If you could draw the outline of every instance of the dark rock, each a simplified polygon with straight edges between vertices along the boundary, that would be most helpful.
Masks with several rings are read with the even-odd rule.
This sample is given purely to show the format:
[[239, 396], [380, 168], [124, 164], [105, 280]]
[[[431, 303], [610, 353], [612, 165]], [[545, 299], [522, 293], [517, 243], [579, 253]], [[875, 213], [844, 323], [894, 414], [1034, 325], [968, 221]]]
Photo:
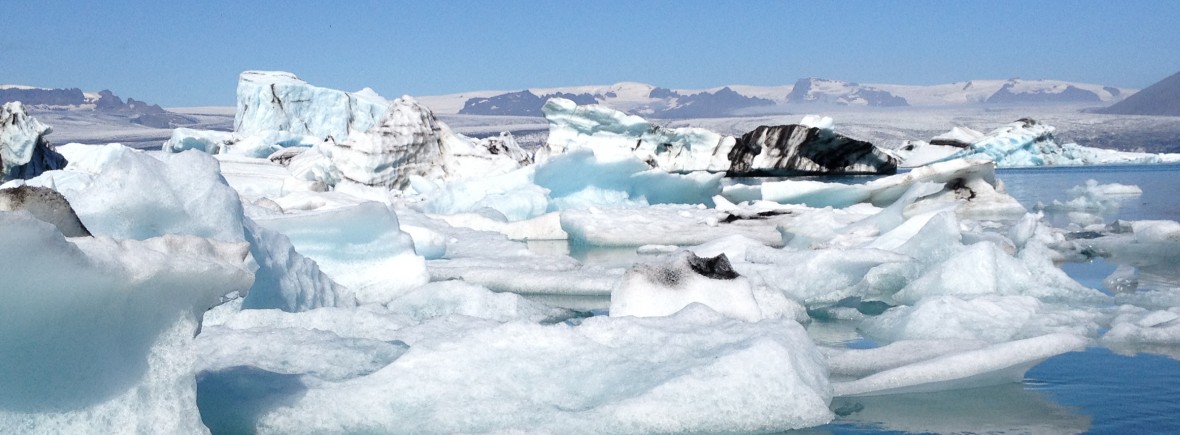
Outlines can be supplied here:
[[42, 187], [23, 185], [14, 188], [0, 189], [0, 211], [12, 211], [23, 210], [28, 212], [38, 219], [54, 225], [62, 232], [65, 237], [87, 237], [91, 235], [63, 195], [53, 189]]
[[[830, 131], [796, 124], [778, 126], [762, 126], [741, 136], [728, 155], [730, 163], [729, 176], [789, 175], [812, 174], [896, 174], [897, 160], [867, 142], [849, 138]], [[756, 164], [754, 159], [763, 153], [767, 154]]]
[[775, 216], [788, 215], [793, 213], [789, 210], [768, 210], [754, 213], [744, 213], [740, 211], [729, 212], [725, 213], [725, 217], [719, 220], [722, 223], [730, 223], [743, 220], [765, 220]]
[[732, 269], [732, 266], [724, 252], [714, 257], [699, 257], [693, 253], [689, 253], [686, 258], [691, 269], [697, 273], [707, 278], [713, 279], [728, 280], [736, 279], [740, 275]]

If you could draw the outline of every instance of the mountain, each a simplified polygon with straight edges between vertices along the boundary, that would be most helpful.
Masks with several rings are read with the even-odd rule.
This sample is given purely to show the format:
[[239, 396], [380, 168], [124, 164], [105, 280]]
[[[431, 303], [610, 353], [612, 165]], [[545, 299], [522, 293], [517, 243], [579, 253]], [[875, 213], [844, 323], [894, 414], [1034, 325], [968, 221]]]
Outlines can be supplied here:
[[177, 126], [194, 124], [199, 121], [192, 118], [167, 111], [159, 106], [130, 98], [125, 101], [109, 90], [104, 90], [97, 93], [84, 92], [77, 88], [61, 89], [50, 89], [19, 85], [0, 85], [0, 104], [18, 100], [27, 108], [38, 111], [94, 111], [125, 116], [132, 123], [155, 128], [173, 128]]
[[686, 94], [664, 88], [655, 88], [649, 94], [650, 98], [656, 99], [660, 102], [632, 110], [636, 113], [657, 118], [701, 118], [730, 116], [743, 109], [775, 105], [774, 101], [769, 99], [742, 95], [727, 86], [714, 92], [705, 91], [691, 94]]
[[485, 115], [530, 116], [543, 116], [540, 109], [549, 98], [564, 98], [574, 101], [579, 104], [596, 104], [598, 99], [602, 95], [596, 96], [585, 93], [577, 94], [559, 92], [539, 96], [528, 90], [502, 94], [490, 97], [475, 97], [466, 101], [463, 108], [457, 113], [462, 114]]
[[561, 96], [581, 104], [602, 104], [614, 109], [651, 118], [668, 119], [725, 117], [754, 112], [806, 110], [796, 107], [810, 104], [821, 105], [874, 107], [1055, 104], [1091, 104], [1114, 103], [1132, 94], [1135, 90], [1093, 84], [1052, 80], [1027, 80], [1016, 78], [1004, 80], [975, 80], [946, 84], [928, 85], [865, 84], [822, 78], [803, 78], [791, 85], [775, 86], [732, 85], [715, 88], [692, 90], [665, 88], [643, 83], [625, 82], [603, 86], [579, 86], [552, 88], [537, 88], [515, 91], [478, 91], [447, 95], [419, 97], [419, 101], [438, 113], [525, 116], [538, 116], [541, 107], [550, 96]]
[[1103, 109], [1097, 110], [1098, 113], [1115, 114], [1140, 115], [1175, 116], [1180, 116], [1180, 71], [1162, 80], [1115, 104]]
[[821, 103], [878, 107], [896, 107], [909, 105], [906, 99], [881, 89], [871, 86], [864, 86], [854, 83], [816, 78], [805, 78], [796, 82], [791, 91], [787, 96], [787, 102], [795, 104], [808, 103]]

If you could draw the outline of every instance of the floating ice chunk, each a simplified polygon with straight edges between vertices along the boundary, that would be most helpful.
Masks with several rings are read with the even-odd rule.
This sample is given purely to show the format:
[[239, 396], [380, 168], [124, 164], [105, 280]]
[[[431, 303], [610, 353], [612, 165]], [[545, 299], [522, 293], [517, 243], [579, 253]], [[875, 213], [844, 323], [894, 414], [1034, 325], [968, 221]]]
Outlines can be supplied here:
[[503, 215], [509, 221], [519, 221], [533, 218], [545, 213], [549, 207], [548, 190], [532, 183], [534, 167], [527, 167], [503, 174], [450, 182], [441, 187], [423, 188], [425, 201], [416, 207], [428, 213], [437, 214], [452, 214], [476, 212], [482, 209], [492, 209]]
[[762, 242], [743, 235], [731, 235], [698, 245], [685, 248], [700, 257], [715, 257], [722, 254], [726, 255], [727, 259], [734, 263], [746, 262], [747, 252], [752, 249], [757, 249], [767, 245]]
[[546, 143], [537, 153], [537, 162], [541, 163], [560, 154], [583, 149], [590, 150], [602, 161], [606, 162], [636, 158], [653, 168], [671, 172], [701, 171], [724, 172], [728, 167], [727, 153], [734, 143], [733, 137], [725, 137], [708, 130], [697, 128], [683, 128], [667, 129], [656, 126], [638, 116], [630, 115], [599, 105], [577, 105], [572, 101], [560, 98], [550, 98], [542, 109], [550, 126], [549, 136]]
[[861, 325], [868, 335], [893, 341], [906, 340], [957, 339], [983, 340], [995, 343], [1018, 338], [1024, 328], [1043, 311], [1042, 303], [1036, 299], [1028, 296], [983, 296], [967, 299], [951, 296], [933, 296], [923, 298], [914, 305], [895, 307], [878, 316], [867, 319]]
[[[353, 337], [388, 342], [400, 339], [401, 330], [419, 323], [403, 314], [398, 314], [391, 312], [381, 305], [366, 305], [349, 308], [325, 307], [307, 311], [292, 313], [272, 309], [266, 310], [243, 310], [225, 309], [231, 302], [213, 309], [206, 313], [205, 328], [219, 327], [236, 330], [263, 329], [281, 329], [300, 328], [330, 332], [341, 337]], [[204, 340], [204, 333], [198, 336], [198, 340]]]
[[296, 251], [286, 236], [262, 227], [247, 218], [245, 228], [246, 241], [250, 243], [252, 255], [258, 266], [254, 282], [242, 303], [242, 309], [265, 309], [272, 308], [290, 312], [304, 311], [322, 307], [351, 307], [356, 305], [356, 298], [350, 290], [338, 284], [320, 270], [317, 264]]
[[[723, 174], [694, 173], [690, 174], [669, 174], [662, 171], [650, 170], [646, 164], [632, 156], [609, 162], [587, 150], [566, 153], [552, 158], [537, 166], [534, 178], [535, 184], [548, 189], [557, 209], [582, 208], [589, 206], [610, 206], [631, 201], [642, 205], [675, 203], [712, 205], [712, 197], [721, 192], [720, 183]], [[563, 205], [562, 200], [585, 193], [577, 200], [568, 200]], [[615, 193], [603, 195], [596, 192]]]
[[912, 260], [907, 256], [876, 249], [830, 249], [798, 251], [764, 248], [747, 250], [746, 261], [766, 265], [750, 275], [760, 279], [768, 286], [782, 292], [791, 298], [810, 304], [825, 302], [835, 302], [853, 295], [854, 286], [864, 278], [869, 270], [882, 264], [907, 262]]
[[1072, 198], [1066, 202], [1055, 200], [1043, 209], [1055, 210], [1097, 212], [1103, 212], [1118, 208], [1123, 197], [1141, 195], [1142, 191], [1138, 186], [1113, 183], [1109, 184], [1100, 184], [1095, 180], [1091, 179], [1086, 181], [1086, 186], [1075, 186], [1068, 192]]
[[1080, 409], [1059, 404], [1038, 389], [1028, 388], [1021, 383], [1012, 382], [993, 386], [968, 389], [866, 397], [862, 396], [834, 398], [832, 407], [840, 417], [841, 425], [879, 432], [956, 434], [969, 433], [1020, 433], [1075, 434], [1093, 431], [1093, 416], [1082, 414]]
[[723, 254], [714, 257], [702, 258], [687, 250], [673, 255], [669, 262], [658, 264], [641, 264], [629, 270], [616, 288], [611, 291], [610, 316], [667, 316], [675, 313], [691, 303], [701, 303], [723, 314], [737, 319], [754, 322], [762, 318], [749, 281], [734, 271], [727, 257]]
[[1035, 298], [1027, 296], [981, 296], [967, 299], [951, 296], [925, 297], [915, 305], [894, 307], [877, 316], [864, 320], [861, 325], [866, 335], [891, 341], [924, 339], [962, 339], [981, 340], [995, 343], [1053, 332], [1065, 332], [1081, 335], [1093, 335], [1098, 329], [1098, 313], [1079, 309], [1069, 309], [1043, 303]]
[[[731, 175], [760, 175], [775, 174], [779, 175], [808, 174], [891, 174], [896, 172], [897, 162], [893, 156], [869, 143], [838, 134], [829, 129], [793, 124], [795, 125], [761, 126], [736, 138], [731, 150], [726, 153], [730, 163], [727, 173]], [[819, 124], [828, 124], [821, 120]]]
[[5, 268], [4, 284], [0, 289], [5, 302], [0, 308], [0, 393], [0, 433], [106, 432], [205, 433], [196, 407], [191, 342], [202, 313], [230, 292], [245, 292], [253, 278], [245, 263], [248, 246], [243, 243], [223, 243], [195, 237], [170, 235], [142, 241], [89, 237], [66, 239], [51, 225], [35, 219], [26, 212], [1, 212], [0, 262]]
[[1150, 311], [1146, 309], [1126, 305], [1119, 308], [1121, 312], [1111, 321], [1111, 328], [1101, 339], [1107, 343], [1128, 344], [1169, 345], [1180, 344], [1180, 308]]
[[1035, 214], [1030, 213], [1026, 214], [1015, 224], [1011, 226], [1008, 233], [1008, 237], [1018, 249], [1022, 248], [1027, 242], [1035, 236], [1037, 229], [1040, 225], [1043, 214], [1039, 212]]
[[258, 225], [287, 236], [298, 252], [318, 263], [321, 269], [337, 282], [352, 290], [360, 303], [386, 303], [408, 290], [426, 283], [428, 279], [423, 258], [415, 254], [411, 237], [400, 230], [396, 215], [383, 204], [372, 202], [364, 202], [356, 205], [301, 213], [259, 217], [255, 218]]
[[[203, 331], [196, 342], [197, 368], [201, 372], [198, 382], [204, 390], [219, 382], [218, 378], [233, 374], [235, 368], [247, 367], [271, 373], [289, 375], [308, 375], [320, 380], [344, 380], [371, 373], [385, 366], [402, 355], [409, 347], [402, 343], [352, 337], [342, 337], [327, 331], [298, 327], [260, 327], [245, 329], [236, 329], [221, 327], [210, 327]], [[207, 391], [200, 391], [202, 395], [217, 395]]]
[[1039, 284], [1024, 263], [1009, 255], [992, 242], [981, 242], [967, 247], [934, 267], [893, 296], [894, 301], [906, 304], [912, 304], [927, 296], [942, 295], [970, 296], [989, 295], [1009, 295], [1026, 294]]
[[834, 120], [830, 117], [818, 115], [805, 115], [799, 123], [800, 125], [825, 130], [832, 130], [834, 126]]
[[209, 154], [219, 154], [236, 141], [232, 132], [198, 130], [187, 128], [176, 128], [168, 141], [164, 142], [161, 148], [165, 152], [176, 153], [191, 149], [202, 151]]
[[941, 134], [934, 137], [929, 141], [931, 145], [939, 145], [950, 146], [960, 148], [965, 148], [985, 138], [985, 134], [971, 128], [956, 126], [946, 133]]
[[873, 249], [882, 249], [907, 255], [927, 264], [937, 263], [949, 258], [962, 249], [962, 233], [959, 226], [959, 222], [954, 213], [942, 210], [918, 215], [906, 220], [900, 225], [872, 241], [865, 247]]
[[1021, 381], [1028, 369], [1055, 355], [1085, 349], [1086, 339], [1077, 335], [1057, 333], [993, 345], [982, 349], [959, 352], [877, 373], [854, 381], [833, 383], [834, 396], [864, 396], [936, 391], [971, 388]]
[[551, 98], [542, 109], [551, 128], [547, 143], [537, 152], [537, 162], [543, 162], [559, 154], [588, 148], [604, 161], [615, 161], [636, 158], [652, 168], [670, 172], [703, 171], [736, 174], [791, 173], [890, 173], [896, 170], [896, 160], [867, 142], [855, 140], [833, 133], [831, 118], [805, 118], [811, 125], [763, 126], [738, 138], [725, 136], [699, 128], [661, 128], [635, 115], [630, 115], [599, 105], [577, 105], [570, 100]]
[[[414, 344], [410, 351], [376, 373], [337, 383], [326, 383], [257, 414], [257, 429], [276, 432], [354, 432], [457, 433], [522, 431], [657, 432], [773, 431], [815, 426], [833, 418], [827, 406], [830, 396], [822, 358], [800, 325], [792, 321], [739, 322], [719, 315], [703, 306], [692, 306], [668, 318], [592, 317], [575, 326], [563, 324], [545, 326], [512, 322], [490, 328], [438, 335]], [[497, 368], [490, 377], [488, 367]]]
[[260, 198], [278, 198], [293, 192], [326, 190], [326, 186], [315, 182], [298, 179], [292, 176], [288, 169], [274, 162], [265, 159], [246, 157], [228, 154], [215, 155], [220, 167], [220, 171], [226, 182], [244, 199], [256, 201]]
[[451, 225], [483, 231], [492, 231], [500, 233], [512, 240], [526, 241], [531, 240], [568, 240], [568, 234], [561, 229], [560, 212], [551, 212], [531, 219], [512, 222], [505, 222], [487, 217], [482, 215], [469, 213], [465, 214], [443, 215], [436, 217]]
[[984, 348], [989, 344], [983, 341], [954, 339], [952, 340], [907, 340], [894, 342], [880, 347], [868, 349], [820, 348], [827, 357], [830, 374], [834, 377], [843, 377], [860, 378], [885, 371], [928, 360], [945, 355]]
[[416, 254], [421, 256], [428, 260], [441, 258], [445, 256], [446, 250], [446, 240], [445, 236], [427, 228], [415, 226], [404, 225], [400, 225], [400, 229], [410, 235], [413, 242], [414, 250]]
[[1139, 283], [1139, 276], [1138, 272], [1133, 266], [1125, 265], [1119, 265], [1112, 273], [1105, 278], [1103, 282], [1106, 287], [1113, 292], [1118, 293], [1129, 293], [1137, 290]]
[[[738, 202], [751, 199], [758, 199], [777, 202], [784, 204], [803, 204], [812, 207], [845, 207], [849, 205], [870, 200], [871, 192], [861, 186], [826, 182], [802, 180], [789, 180], [774, 182], [764, 182], [757, 186], [744, 186], [740, 185], [726, 186], [721, 195], [731, 201]], [[756, 193], [750, 192], [752, 188]]]
[[784, 203], [801, 203], [816, 207], [821, 206], [846, 207], [859, 202], [868, 202], [878, 206], [892, 205], [917, 183], [943, 183], [946, 187], [941, 191], [926, 195], [912, 206], [923, 210], [907, 210], [907, 214], [916, 214], [940, 207], [947, 202], [960, 202], [959, 212], [964, 215], [1005, 216], [1017, 213], [1022, 214], [1026, 211], [1015, 199], [1004, 193], [994, 174], [995, 165], [990, 160], [974, 158], [947, 161], [916, 169], [906, 173], [881, 178], [859, 185], [805, 181], [787, 181], [763, 183], [756, 188], [745, 186], [727, 186], [721, 194], [733, 202], [761, 199]]
[[478, 140], [454, 133], [446, 124], [438, 120], [431, 111], [409, 96], [404, 96], [391, 102], [377, 123], [363, 132], [354, 132], [347, 140], [331, 137], [316, 146], [313, 154], [304, 153], [293, 158], [291, 164], [298, 177], [320, 181], [332, 185], [345, 180], [370, 186], [379, 186], [399, 190], [410, 186], [413, 177], [429, 180], [453, 180], [506, 173], [531, 162], [530, 158], [509, 135]]
[[[999, 128], [976, 140], [965, 148], [939, 161], [951, 160], [976, 155], [989, 156], [999, 167], [1018, 167], [1056, 165], [1074, 165], [1148, 163], [1180, 162], [1180, 154], [1162, 154], [1125, 152], [1080, 146], [1074, 143], [1058, 144], [1054, 136], [1055, 128], [1030, 119], [1025, 118]], [[906, 166], [915, 166], [919, 162], [915, 162]]]
[[456, 280], [427, 283], [392, 301], [386, 305], [391, 312], [403, 314], [418, 321], [455, 314], [504, 322], [512, 320], [521, 320], [535, 322], [571, 317], [570, 312], [531, 301], [513, 293], [495, 293], [483, 287]]
[[339, 141], [348, 140], [351, 134], [367, 131], [375, 125], [386, 111], [388, 101], [372, 92], [351, 93], [313, 86], [290, 73], [284, 72], [246, 71], [240, 74], [237, 90], [237, 109], [234, 128], [235, 132], [244, 136], [271, 131], [282, 131], [302, 135], [315, 136], [321, 140], [330, 136]]
[[53, 130], [27, 114], [19, 101], [13, 101], [4, 104], [0, 109], [0, 171], [0, 182], [13, 179], [26, 179], [34, 177], [45, 171], [64, 168], [67, 164], [66, 159], [52, 148], [44, 137]]
[[219, 170], [218, 162], [208, 154], [192, 151], [175, 154], [151, 154], [114, 144], [96, 148], [88, 157], [94, 161], [83, 160], [63, 171], [48, 172], [28, 183], [56, 188], [66, 197], [88, 229], [95, 234], [125, 239], [145, 239], [166, 234], [188, 234], [222, 241], [239, 242], [243, 240], [242, 219], [243, 211], [237, 193], [227, 185]]

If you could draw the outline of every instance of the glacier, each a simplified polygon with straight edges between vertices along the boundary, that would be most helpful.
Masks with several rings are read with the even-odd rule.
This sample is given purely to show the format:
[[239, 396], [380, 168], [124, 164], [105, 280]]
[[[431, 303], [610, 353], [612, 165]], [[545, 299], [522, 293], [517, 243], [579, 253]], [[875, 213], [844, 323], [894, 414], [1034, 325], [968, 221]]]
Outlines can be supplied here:
[[[950, 390], [985, 387], [1006, 391], [1040, 361], [1093, 346], [1123, 349], [1180, 343], [1173, 267], [1180, 258], [1180, 223], [1172, 221], [1092, 222], [1056, 227], [1043, 211], [1095, 212], [1141, 190], [1134, 186], [1093, 181], [1065, 193], [1074, 199], [1028, 209], [1006, 192], [1001, 171], [1009, 154], [962, 155], [859, 183], [798, 179], [746, 181], [725, 178], [736, 139], [702, 129], [671, 129], [603, 108], [550, 101], [550, 144], [531, 156], [508, 133], [477, 140], [458, 134], [410, 96], [387, 101], [368, 91], [353, 94], [316, 88], [286, 73], [243, 73], [239, 132], [177, 130], [161, 151], [144, 152], [115, 144], [58, 146], [68, 165], [0, 186], [0, 221], [13, 230], [0, 236], [5, 305], [0, 311], [0, 432], [334, 433], [349, 432], [473, 433], [478, 432], [771, 432], [819, 426], [847, 413], [850, 400], [936, 398]], [[962, 128], [939, 138], [957, 149], [1022, 140], [1045, 144], [1051, 127], [1024, 122], [982, 137]], [[1091, 288], [1066, 275], [1059, 263], [1097, 258], [1120, 265], [1108, 280], [1116, 291]], [[796, 127], [766, 134], [829, 134], [833, 119], [809, 115]], [[18, 189], [42, 192], [20, 206]]]

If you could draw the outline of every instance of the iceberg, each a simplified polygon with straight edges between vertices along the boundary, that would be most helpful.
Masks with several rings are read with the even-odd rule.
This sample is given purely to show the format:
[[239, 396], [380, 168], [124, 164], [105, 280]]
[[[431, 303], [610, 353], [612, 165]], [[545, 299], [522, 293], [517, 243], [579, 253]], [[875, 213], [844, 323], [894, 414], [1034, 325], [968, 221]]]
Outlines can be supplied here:
[[0, 212], [0, 223], [6, 230], [0, 240], [0, 262], [5, 268], [4, 286], [0, 290], [6, 302], [0, 309], [0, 383], [0, 432], [207, 433], [199, 418], [195, 396], [193, 335], [198, 331], [202, 313], [231, 292], [244, 292], [254, 279], [246, 264], [247, 244], [214, 241], [191, 236], [169, 235], [140, 241], [95, 237], [66, 238], [53, 226], [22, 212]]
[[[932, 183], [941, 183], [942, 187], [919, 195], [928, 208], [933, 204], [954, 204], [960, 214], [982, 217], [1022, 215], [1027, 211], [1015, 199], [1005, 193], [1002, 184], [995, 177], [995, 164], [986, 158], [973, 157], [968, 159], [957, 159], [917, 168], [909, 172], [876, 179], [863, 184], [832, 183], [801, 180], [766, 182], [754, 186], [736, 185], [726, 186], [721, 195], [732, 202], [763, 200], [787, 204], [801, 204], [813, 207], [846, 207], [863, 202], [879, 206], [894, 204], [908, 191], [915, 186]], [[910, 215], [919, 214], [914, 208], [905, 208]]]
[[291, 392], [268, 401], [274, 406], [238, 409], [249, 426], [236, 429], [273, 433], [308, 432], [398, 432], [431, 433], [532, 431], [655, 432], [775, 431], [816, 426], [833, 418], [828, 406], [831, 396], [822, 357], [801, 326], [790, 319], [749, 323], [730, 319], [700, 305], [692, 305], [672, 317], [638, 318], [592, 317], [575, 324], [542, 325], [519, 322], [480, 324], [455, 316], [436, 318], [418, 326], [435, 331], [427, 337], [407, 339], [411, 350], [373, 373], [341, 381], [306, 382]]
[[368, 89], [353, 93], [312, 86], [291, 73], [275, 71], [246, 71], [240, 74], [237, 90], [237, 109], [234, 122], [234, 133], [244, 136], [275, 131], [287, 132], [291, 134], [313, 136], [321, 140], [331, 137], [339, 141], [349, 140], [350, 135], [367, 131], [376, 125], [387, 110], [388, 103], [373, 91]]
[[375, 202], [362, 202], [357, 204], [281, 215], [257, 216], [254, 220], [260, 227], [285, 235], [297, 252], [311, 259], [336, 282], [348, 288], [355, 295], [357, 303], [386, 303], [405, 292], [426, 283], [429, 279], [423, 258], [415, 253], [412, 238], [400, 230], [397, 217], [386, 205]]
[[478, 176], [488, 176], [508, 172], [530, 162], [530, 158], [509, 135], [481, 140], [476, 140], [454, 133], [429, 110], [407, 95], [393, 101], [375, 126], [361, 134], [354, 134], [350, 139], [338, 141], [330, 138], [318, 147], [318, 151], [330, 161], [331, 171], [339, 172], [339, 179], [371, 186], [380, 186], [392, 189], [402, 189], [410, 185], [410, 178], [415, 176], [433, 180], [447, 180]]
[[1076, 186], [1067, 192], [1072, 198], [1065, 202], [1054, 200], [1050, 205], [1040, 204], [1036, 205], [1038, 209], [1073, 211], [1090, 212], [1099, 213], [1118, 208], [1122, 200], [1131, 197], [1141, 195], [1143, 191], [1137, 186], [1114, 183], [1106, 184], [1100, 184], [1095, 180], [1089, 178], [1084, 186]]
[[979, 387], [1021, 381], [1029, 368], [1050, 357], [1060, 354], [1084, 349], [1086, 341], [1083, 337], [1069, 334], [1049, 334], [1021, 340], [1002, 343], [979, 349], [957, 352], [883, 371], [852, 381], [833, 383], [834, 396], [864, 396], [938, 391]]
[[725, 173], [731, 176], [751, 175], [817, 173], [822, 174], [865, 173], [893, 173], [896, 169], [896, 159], [866, 142], [854, 140], [833, 132], [831, 118], [805, 118], [804, 122], [812, 125], [763, 126], [738, 138], [725, 136], [700, 128], [664, 128], [634, 115], [630, 115], [599, 105], [579, 105], [564, 98], [550, 98], [542, 109], [550, 126], [549, 137], [544, 146], [537, 151], [536, 160], [542, 162], [562, 153], [585, 148], [591, 149], [600, 159], [613, 160], [635, 157], [652, 168], [668, 172], [703, 171]]
[[830, 128], [832, 119], [828, 118], [826, 122], [810, 121], [820, 126], [801, 125], [761, 126], [737, 138], [734, 146], [728, 153], [729, 166], [727, 173], [732, 176], [751, 175], [842, 174], [891, 174], [896, 172], [897, 159], [868, 142], [856, 140], [833, 132]]
[[[1180, 162], [1180, 154], [1127, 152], [1082, 146], [1075, 143], [1059, 144], [1054, 136], [1056, 128], [1029, 118], [1023, 118], [979, 137], [972, 131], [959, 129], [937, 137], [928, 144], [918, 145], [912, 150], [902, 150], [909, 157], [903, 160], [902, 166], [912, 167], [980, 155], [991, 157], [999, 167], [1019, 167], [1059, 165], [1137, 164], [1173, 163]], [[968, 144], [961, 149], [952, 150], [964, 144]]]
[[45, 171], [59, 169], [67, 165], [67, 160], [52, 148], [44, 137], [53, 130], [27, 114], [19, 101], [5, 103], [0, 109], [0, 162], [2, 166], [0, 174], [0, 182], [15, 179], [25, 179], [34, 177]]
[[703, 259], [690, 251], [682, 251], [663, 264], [643, 264], [629, 270], [611, 293], [610, 316], [665, 316], [673, 314], [692, 303], [700, 303], [730, 317], [751, 322], [759, 321], [762, 316], [748, 280], [735, 272], [724, 254]]

